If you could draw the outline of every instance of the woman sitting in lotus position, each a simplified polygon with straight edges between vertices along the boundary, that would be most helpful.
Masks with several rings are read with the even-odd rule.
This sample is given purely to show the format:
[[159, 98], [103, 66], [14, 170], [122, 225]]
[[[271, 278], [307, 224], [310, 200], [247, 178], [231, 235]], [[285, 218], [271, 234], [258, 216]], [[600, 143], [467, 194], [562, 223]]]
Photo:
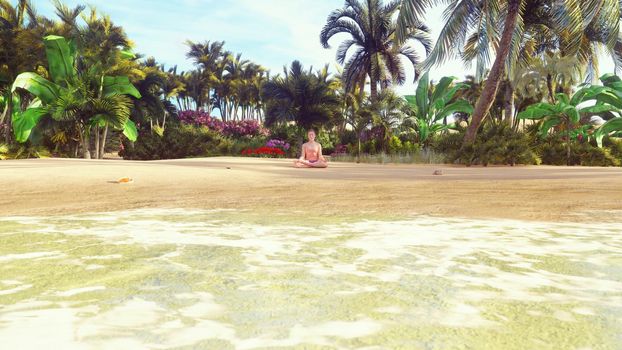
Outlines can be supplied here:
[[327, 168], [327, 162], [322, 153], [322, 148], [320, 144], [315, 142], [316, 134], [313, 129], [309, 129], [307, 134], [309, 141], [303, 144], [300, 158], [294, 161], [294, 166], [300, 168]]

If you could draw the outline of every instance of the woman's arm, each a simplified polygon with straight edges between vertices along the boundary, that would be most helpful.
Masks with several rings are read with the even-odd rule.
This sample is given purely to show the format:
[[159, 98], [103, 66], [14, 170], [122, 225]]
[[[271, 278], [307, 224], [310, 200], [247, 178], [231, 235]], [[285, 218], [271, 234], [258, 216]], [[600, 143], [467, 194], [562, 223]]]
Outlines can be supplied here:
[[305, 144], [302, 145], [301, 154], [299, 158], [299, 161], [304, 161], [306, 156], [305, 153]]
[[324, 162], [327, 162], [326, 158], [323, 156], [322, 152], [322, 148], [321, 144], [318, 143], [319, 147], [317, 148], [319, 148], [318, 153], [318, 159]]

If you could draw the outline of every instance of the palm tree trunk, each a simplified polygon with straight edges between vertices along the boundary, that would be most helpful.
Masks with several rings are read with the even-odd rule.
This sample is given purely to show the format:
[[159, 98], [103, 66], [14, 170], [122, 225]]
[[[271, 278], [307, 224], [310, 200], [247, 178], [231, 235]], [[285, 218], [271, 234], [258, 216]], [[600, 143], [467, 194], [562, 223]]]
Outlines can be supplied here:
[[513, 122], [514, 104], [514, 89], [511, 83], [508, 81], [506, 85], [504, 100], [505, 110], [505, 121], [508, 125], [512, 126]]
[[509, 53], [513, 33], [515, 29], [520, 9], [521, 0], [508, 0], [508, 10], [500, 43], [495, 60], [487, 79], [482, 94], [478, 100], [470, 123], [465, 135], [464, 144], [469, 144], [474, 142], [477, 132], [482, 121], [489, 111], [494, 100], [499, 84], [507, 57]]
[[566, 122], [568, 126], [567, 129], [566, 127], [568, 133], [566, 136], [566, 165], [570, 165], [570, 132], [572, 129], [572, 125], [570, 122], [570, 118], [567, 118]]
[[99, 159], [103, 159], [104, 156], [106, 143], [107, 139], [108, 127], [109, 127], [107, 123], [106, 122], [105, 129], [104, 127], [101, 143], [101, 148], [99, 152]]
[[372, 102], [377, 100], [378, 93], [377, 86], [377, 82], [376, 82], [370, 77], [370, 94]]
[[100, 159], [100, 128], [101, 127], [97, 126], [95, 128], [95, 149], [94, 158], [96, 159]]
[[83, 149], [83, 158], [86, 159], [91, 159], [90, 148], [90, 144], [89, 135], [86, 127], [82, 128], [83, 127], [79, 127], [80, 142], [81, 142]]
[[11, 143], [12, 139], [12, 126], [13, 104], [13, 98], [12, 93], [8, 93], [8, 97], [6, 100], [7, 105], [5, 109], [5, 113], [3, 117], [5, 125], [5, 141], [8, 146]]
[[357, 163], [360, 163], [361, 153], [361, 133], [359, 133], [358, 136], [358, 146], [357, 159]]

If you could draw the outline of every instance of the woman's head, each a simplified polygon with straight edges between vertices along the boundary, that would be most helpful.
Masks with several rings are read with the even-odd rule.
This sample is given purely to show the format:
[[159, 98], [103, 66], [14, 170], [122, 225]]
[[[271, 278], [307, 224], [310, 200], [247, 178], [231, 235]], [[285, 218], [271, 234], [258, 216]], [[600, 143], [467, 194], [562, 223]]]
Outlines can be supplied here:
[[307, 134], [309, 141], [315, 141], [316, 136], [316, 132], [313, 128], [309, 128], [311, 129], [308, 129]]

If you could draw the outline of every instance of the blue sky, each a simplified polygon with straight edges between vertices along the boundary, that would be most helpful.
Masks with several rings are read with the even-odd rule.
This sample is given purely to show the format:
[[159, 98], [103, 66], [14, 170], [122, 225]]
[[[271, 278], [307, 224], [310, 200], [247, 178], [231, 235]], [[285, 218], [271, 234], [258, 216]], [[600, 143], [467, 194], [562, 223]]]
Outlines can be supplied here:
[[[319, 33], [330, 11], [343, 6], [343, 0], [90, 0], [85, 0], [104, 13], [109, 14], [116, 24], [123, 26], [135, 45], [135, 50], [147, 56], [153, 56], [168, 66], [177, 65], [182, 69], [189, 69], [193, 65], [184, 57], [187, 49], [184, 43], [187, 39], [195, 41], [214, 40], [225, 40], [227, 50], [242, 53], [244, 57], [264, 66], [274, 72], [280, 72], [283, 66], [298, 58], [305, 66], [313, 65], [318, 68], [328, 63], [335, 69], [335, 48], [344, 37], [336, 36], [331, 42], [333, 49], [323, 49], [319, 42]], [[431, 71], [433, 77], [452, 75], [461, 77], [469, 73], [459, 61], [451, 61]], [[431, 28], [435, 38], [442, 26], [441, 8], [429, 10], [426, 22]], [[53, 17], [53, 8], [50, 0], [36, 0], [35, 3], [42, 14]], [[612, 71], [613, 66], [609, 59], [601, 59], [601, 73]], [[404, 93], [413, 92], [412, 73], [410, 69], [409, 83], [398, 90]], [[70, 6], [86, 1], [80, 0], [63, 0]]]

